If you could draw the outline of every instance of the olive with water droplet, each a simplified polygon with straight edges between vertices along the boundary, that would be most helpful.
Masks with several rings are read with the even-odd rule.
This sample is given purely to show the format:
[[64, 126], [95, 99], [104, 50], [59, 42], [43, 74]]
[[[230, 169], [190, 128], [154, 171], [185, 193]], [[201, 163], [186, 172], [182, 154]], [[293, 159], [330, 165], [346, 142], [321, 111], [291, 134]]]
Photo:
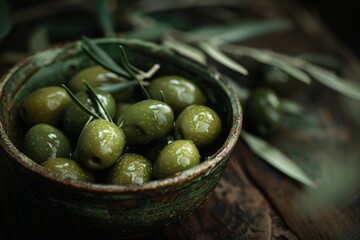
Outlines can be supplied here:
[[[64, 112], [63, 121], [63, 128], [66, 133], [73, 138], [78, 137], [81, 131], [89, 119], [90, 115], [85, 112], [78, 106], [76, 102], [72, 101], [66, 107]], [[109, 113], [111, 117], [114, 117], [116, 110], [116, 104], [114, 99], [111, 94], [100, 90], [95, 90], [97, 96]], [[97, 105], [92, 97], [90, 96], [88, 91], [84, 90], [79, 92], [75, 95], [79, 100], [81, 102], [86, 106], [90, 108], [95, 112], [97, 112]]]
[[132, 184], [142, 184], [151, 181], [152, 169], [152, 163], [148, 159], [141, 155], [133, 153], [127, 153], [122, 155], [118, 162], [115, 163], [111, 168], [108, 174], [108, 183], [115, 184], [123, 185]]
[[195, 145], [199, 148], [204, 148], [209, 146], [217, 141], [221, 133], [222, 127], [221, 120], [216, 112], [210, 108], [206, 106], [202, 105], [192, 105], [183, 110], [178, 117], [175, 124], [175, 139], [185, 139], [193, 141]]
[[163, 91], [166, 101], [174, 111], [175, 115], [179, 114], [182, 110], [191, 105], [196, 104], [200, 104], [200, 105], [205, 103], [205, 96], [197, 85], [191, 81], [183, 77], [174, 75], [164, 76], [157, 78], [151, 82], [147, 89], [150, 95], [153, 99], [162, 100], [161, 91]]
[[43, 162], [41, 165], [46, 168], [54, 172], [69, 178], [82, 181], [90, 182], [94, 182], [94, 176], [92, 172], [81, 167], [78, 163], [73, 160], [65, 158], [53, 158], [55, 159], [50, 159]]
[[25, 123], [32, 125], [39, 123], [45, 123], [53, 125], [58, 125], [61, 121], [62, 116], [65, 106], [70, 102], [70, 98], [64, 89], [60, 87], [54, 86], [40, 88], [29, 94], [23, 101], [20, 110], [20, 114]]
[[58, 129], [48, 124], [39, 123], [35, 125], [28, 130], [25, 135], [24, 139], [23, 150], [26, 155], [37, 163], [41, 163], [49, 159], [62, 157], [63, 158], [69, 158], [72, 151], [70, 142], [66, 136]]
[[159, 178], [163, 178], [171, 176], [177, 173], [198, 165], [200, 162], [201, 157], [199, 152], [197, 148], [193, 142], [189, 140], [176, 140], [165, 146], [161, 151], [155, 162], [153, 172], [154, 177]]
[[159, 140], [165, 137], [169, 134], [173, 127], [174, 119], [173, 111], [169, 105], [163, 102], [156, 100], [148, 99], [136, 103], [130, 106], [121, 116], [118, 121], [121, 126], [121, 128], [126, 136], [126, 140], [128, 144], [141, 145], [145, 145], [157, 140]]
[[118, 160], [122, 153], [125, 145], [125, 137], [121, 129], [113, 123], [103, 119], [96, 119], [87, 124], [83, 129], [78, 139], [76, 151], [76, 157], [78, 162], [87, 168], [93, 170], [100, 170], [108, 168], [112, 165]]

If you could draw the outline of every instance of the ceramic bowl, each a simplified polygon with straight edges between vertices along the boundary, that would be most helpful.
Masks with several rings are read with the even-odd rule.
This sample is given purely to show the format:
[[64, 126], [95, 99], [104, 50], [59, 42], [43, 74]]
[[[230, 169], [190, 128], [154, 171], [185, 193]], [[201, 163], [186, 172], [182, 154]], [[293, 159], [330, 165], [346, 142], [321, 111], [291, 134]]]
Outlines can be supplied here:
[[190, 213], [208, 198], [219, 180], [236, 145], [241, 130], [242, 118], [242, 110], [238, 99], [221, 74], [204, 66], [195, 63], [181, 56], [169, 49], [152, 43], [136, 40], [113, 38], [95, 39], [99, 45], [115, 59], [119, 59], [119, 45], [122, 44], [128, 53], [131, 62], [143, 69], [148, 69], [155, 63], [162, 65], [157, 75], [170, 74], [178, 74], [191, 79], [199, 85], [206, 95], [210, 106], [221, 116], [223, 127], [223, 135], [217, 149], [213, 149], [202, 163], [173, 177], [155, 181], [142, 185], [136, 185], [124, 186], [86, 183], [66, 178], [53, 173], [37, 164], [21, 152], [23, 136], [26, 128], [20, 119], [18, 109], [24, 97], [34, 90], [44, 86], [66, 84], [72, 75], [87, 66], [94, 64], [90, 58], [81, 50], [81, 42], [76, 42], [50, 48], [35, 54], [22, 61], [10, 69], [2, 78], [0, 84], [0, 144], [2, 157], [0, 161], [8, 162], [9, 169], [17, 175], [22, 185], [26, 187], [26, 193], [30, 195], [34, 205], [40, 213], [52, 217], [43, 219], [61, 219], [65, 226], [82, 229], [90, 233], [102, 231], [111, 234], [119, 234], [128, 235], [141, 233], [173, 222]]

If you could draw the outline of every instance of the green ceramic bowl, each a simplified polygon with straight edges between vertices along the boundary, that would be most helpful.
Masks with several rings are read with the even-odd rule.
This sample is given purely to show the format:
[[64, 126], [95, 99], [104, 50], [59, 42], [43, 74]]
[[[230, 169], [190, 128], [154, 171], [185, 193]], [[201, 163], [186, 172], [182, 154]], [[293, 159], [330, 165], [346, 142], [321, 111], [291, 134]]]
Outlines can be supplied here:
[[94, 64], [82, 51], [79, 42], [72, 43], [48, 49], [31, 56], [13, 67], [2, 78], [0, 84], [0, 144], [2, 157], [0, 161], [7, 161], [9, 168], [16, 173], [27, 192], [34, 201], [34, 206], [40, 209], [39, 213], [52, 216], [48, 219], [60, 219], [66, 226], [82, 229], [90, 233], [102, 231], [111, 234], [120, 234], [129, 235], [148, 231], [156, 227], [160, 227], [175, 221], [194, 210], [209, 197], [220, 178], [235, 147], [240, 133], [242, 121], [242, 112], [239, 101], [228, 84], [219, 73], [197, 64], [180, 56], [171, 50], [151, 43], [137, 40], [127, 40], [115, 38], [95, 40], [115, 59], [119, 58], [119, 44], [123, 44], [129, 56], [130, 61], [143, 69], [148, 69], [155, 63], [159, 63], [162, 67], [157, 75], [170, 74], [179, 74], [195, 81], [207, 96], [209, 105], [221, 116], [223, 124], [223, 136], [217, 149], [213, 149], [208, 158], [199, 165], [170, 178], [155, 181], [139, 186], [124, 186], [86, 183], [65, 178], [53, 173], [37, 164], [21, 152], [21, 144], [25, 129], [19, 117], [18, 110], [20, 104], [26, 95], [38, 88], [45, 86], [66, 83], [74, 73], [87, 66]]

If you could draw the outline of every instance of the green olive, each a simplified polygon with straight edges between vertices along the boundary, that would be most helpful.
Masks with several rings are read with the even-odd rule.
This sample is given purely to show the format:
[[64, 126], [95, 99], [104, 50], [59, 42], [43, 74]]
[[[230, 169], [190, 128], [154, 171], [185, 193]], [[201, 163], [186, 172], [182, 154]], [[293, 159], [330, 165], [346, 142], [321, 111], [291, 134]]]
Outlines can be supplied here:
[[96, 65], [89, 67], [82, 70], [74, 75], [70, 80], [68, 84], [69, 89], [73, 92], [76, 93], [81, 91], [86, 90], [86, 86], [85, 86], [83, 81], [86, 80], [92, 87], [96, 87], [101, 86], [106, 84], [110, 84], [118, 81], [119, 77], [115, 74], [106, 69], [101, 66], [97, 65]]
[[199, 148], [204, 148], [209, 146], [218, 140], [218, 138], [221, 134], [222, 126], [221, 120], [215, 111], [208, 107], [203, 105], [192, 105], [183, 110], [178, 117], [175, 124], [175, 139], [185, 139], [193, 141], [195, 145]]
[[81, 167], [78, 163], [73, 160], [65, 158], [56, 158], [52, 159], [49, 159], [40, 164], [45, 168], [49, 169], [54, 172], [69, 178], [82, 181], [90, 182], [94, 182], [94, 177], [93, 173]]
[[[63, 128], [66, 133], [73, 138], [77, 138], [83, 128], [90, 117], [90, 115], [83, 111], [76, 103], [72, 101], [66, 107], [64, 112], [63, 121]], [[114, 117], [116, 110], [116, 104], [114, 99], [111, 94], [100, 90], [95, 90], [98, 97], [102, 103], [109, 113], [111, 117]], [[88, 91], [84, 90], [79, 92], [75, 95], [83, 104], [89, 107], [94, 111], [96, 111], [96, 107], [97, 105], [90, 96]]]
[[141, 155], [133, 153], [127, 153], [122, 155], [118, 162], [115, 163], [110, 170], [108, 176], [108, 183], [115, 184], [123, 185], [132, 184], [142, 184], [151, 181], [152, 169], [152, 165], [150, 161], [146, 158]]
[[283, 94], [289, 93], [293, 88], [294, 84], [294, 81], [292, 77], [287, 73], [281, 69], [277, 67], [269, 65], [261, 65], [260, 69], [258, 71], [257, 78], [256, 80], [262, 85], [264, 85], [270, 88], [276, 92], [276, 93]]
[[41, 123], [35, 125], [28, 130], [25, 135], [24, 140], [24, 153], [30, 158], [36, 162], [41, 163], [49, 159], [56, 158], [69, 158], [72, 151], [70, 143], [66, 136], [59, 130], [51, 125]]
[[163, 91], [166, 101], [170, 106], [173, 110], [175, 115], [179, 114], [182, 110], [191, 105], [197, 104], [201, 105], [205, 103], [205, 97], [204, 95], [198, 86], [189, 80], [180, 76], [163, 76], [156, 79], [151, 82], [147, 89], [150, 95], [153, 99], [162, 100], [161, 90]]
[[120, 117], [118, 122], [125, 134], [127, 143], [137, 145], [144, 145], [148, 144], [153, 141], [159, 140], [167, 136], [172, 129], [173, 128], [174, 118], [173, 112], [169, 105], [161, 101], [148, 99], [136, 103], [130, 106]]
[[199, 164], [201, 159], [200, 154], [197, 148], [192, 141], [188, 140], [176, 140], [165, 146], [161, 151], [158, 157], [155, 162], [153, 172], [154, 177], [159, 178], [164, 178], [185, 170], [195, 166]]
[[[99, 65], [95, 65], [84, 69], [74, 75], [70, 80], [68, 84], [69, 89], [73, 92], [76, 93], [81, 91], [86, 90], [86, 86], [85, 86], [83, 81], [86, 80], [92, 87], [96, 88], [101, 86], [115, 84], [125, 80], [121, 78], [121, 77]], [[133, 93], [133, 87], [123, 90], [113, 94], [114, 98], [118, 101], [124, 101], [130, 98]]]
[[275, 93], [269, 88], [256, 88], [251, 94], [249, 98], [246, 103], [244, 118], [245, 122], [245, 128], [263, 136], [267, 136], [275, 132], [279, 127], [281, 123], [282, 119], [282, 114], [281, 107], [279, 99]]
[[70, 102], [70, 98], [63, 87], [50, 86], [49, 87], [44, 87], [34, 91], [26, 97], [22, 103], [20, 110], [21, 117], [27, 124], [32, 125], [39, 123], [46, 123], [52, 125], [58, 125], [61, 121], [62, 116], [65, 106]]
[[78, 139], [76, 151], [76, 155], [77, 161], [87, 168], [93, 170], [100, 170], [108, 168], [112, 165], [118, 160], [122, 153], [125, 145], [125, 137], [121, 129], [114, 124], [108, 121], [101, 119], [96, 119], [87, 124], [83, 129]]

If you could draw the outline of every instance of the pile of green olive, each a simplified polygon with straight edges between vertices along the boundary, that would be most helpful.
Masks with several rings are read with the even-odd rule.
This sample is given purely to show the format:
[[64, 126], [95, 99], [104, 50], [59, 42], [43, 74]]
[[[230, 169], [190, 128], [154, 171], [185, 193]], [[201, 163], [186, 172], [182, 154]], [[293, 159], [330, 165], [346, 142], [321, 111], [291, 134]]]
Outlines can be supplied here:
[[[114, 94], [101, 90], [97, 87], [112, 84], [119, 77], [101, 67], [96, 65], [84, 69], [74, 75], [66, 85], [81, 103], [96, 113], [105, 113], [111, 119], [95, 118], [83, 110], [69, 95], [65, 88], [58, 86], [49, 86], [38, 89], [31, 93], [24, 99], [20, 109], [20, 116], [28, 127], [24, 137], [23, 151], [29, 158], [56, 173], [76, 180], [113, 184], [142, 184], [152, 180], [170, 177], [199, 164], [205, 158], [200, 154], [215, 145], [221, 134], [222, 124], [217, 113], [206, 105], [206, 98], [200, 88], [193, 82], [183, 77], [166, 75], [150, 80], [146, 88], [151, 98], [141, 101], [133, 88]], [[83, 80], [93, 87], [98, 100], [96, 101], [85, 86]]]

